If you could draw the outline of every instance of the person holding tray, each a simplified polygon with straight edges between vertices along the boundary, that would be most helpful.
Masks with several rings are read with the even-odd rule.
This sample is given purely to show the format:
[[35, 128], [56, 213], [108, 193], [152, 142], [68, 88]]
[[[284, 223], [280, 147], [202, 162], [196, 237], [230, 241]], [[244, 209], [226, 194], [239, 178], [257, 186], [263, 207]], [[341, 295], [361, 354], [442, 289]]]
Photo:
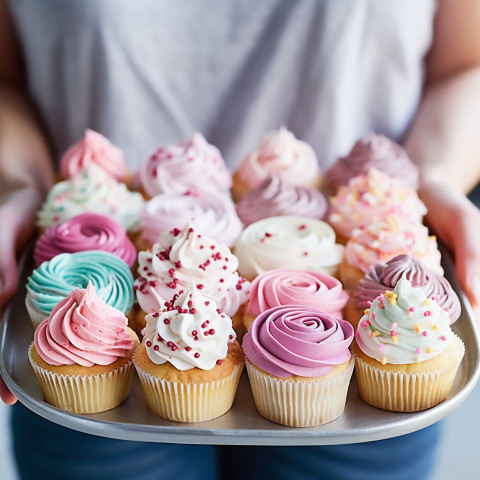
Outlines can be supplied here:
[[[0, 305], [5, 305], [19, 285], [16, 255], [33, 233], [36, 213], [54, 180], [54, 160], [89, 127], [101, 132], [124, 150], [131, 170], [137, 168], [141, 159], [155, 148], [188, 137], [197, 130], [218, 146], [232, 170], [267, 131], [285, 125], [313, 146], [323, 171], [369, 131], [376, 131], [401, 142], [420, 170], [419, 196], [428, 208], [427, 223], [453, 253], [458, 279], [474, 308], [480, 303], [480, 213], [464, 194], [476, 185], [480, 174], [480, 5], [476, 1], [415, 0], [316, 1], [223, 2], [219, 0], [188, 2], [141, 0], [81, 2], [0, 0]], [[48, 422], [17, 404], [12, 411], [14, 449], [21, 478], [103, 479], [198, 478], [354, 478], [427, 479], [433, 463], [441, 428], [438, 424], [402, 437], [360, 444], [318, 447], [230, 447], [171, 445], [113, 440], [79, 433]], [[2, 382], [1, 397], [7, 404], [16, 401]]]

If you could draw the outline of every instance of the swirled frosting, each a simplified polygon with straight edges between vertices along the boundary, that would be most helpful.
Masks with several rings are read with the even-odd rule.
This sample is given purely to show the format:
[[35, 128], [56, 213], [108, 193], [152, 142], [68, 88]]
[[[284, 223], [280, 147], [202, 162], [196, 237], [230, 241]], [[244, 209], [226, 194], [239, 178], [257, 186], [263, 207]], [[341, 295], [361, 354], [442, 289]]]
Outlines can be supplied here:
[[351, 178], [346, 186], [341, 186], [336, 195], [330, 199], [331, 205], [327, 221], [342, 235], [347, 238], [351, 236], [351, 232], [356, 228], [365, 227], [373, 223], [384, 219], [388, 216], [404, 216], [413, 221], [420, 221], [427, 211], [426, 207], [418, 197], [416, 191], [406, 185], [403, 180], [388, 175], [372, 167], [365, 174]]
[[135, 281], [134, 287], [136, 291], [138, 301], [143, 311], [147, 313], [153, 313], [162, 308], [165, 302], [170, 300], [174, 294], [189, 287], [193, 281], [197, 288], [201, 290], [203, 295], [215, 301], [219, 308], [231, 317], [238, 311], [239, 307], [247, 301], [251, 284], [237, 274], [238, 260], [226, 245], [220, 244], [208, 236], [201, 233], [190, 223], [182, 229], [175, 229], [161, 233], [158, 240], [152, 247], [151, 252], [141, 251], [138, 256], [139, 265], [138, 270], [139, 276]]
[[416, 363], [433, 358], [441, 353], [447, 346], [453, 337], [449, 324], [448, 314], [442, 309], [434, 299], [429, 299], [421, 288], [415, 287], [403, 276], [397, 283], [394, 291], [387, 291], [375, 299], [360, 321], [355, 334], [359, 348], [367, 355], [383, 363], [396, 364], [407, 364]]
[[330, 274], [335, 274], [342, 259], [344, 246], [335, 244], [335, 234], [331, 226], [322, 221], [309, 218], [293, 216], [279, 216], [264, 219], [253, 223], [243, 230], [235, 246], [235, 253], [239, 260], [239, 271], [241, 275], [251, 279], [266, 271], [279, 268], [318, 271]]
[[286, 378], [292, 375], [296, 375], [304, 377], [318, 377], [326, 375], [336, 366], [348, 361], [351, 357], [349, 347], [353, 339], [353, 327], [346, 321], [338, 319], [320, 310], [312, 307], [293, 305], [275, 307], [262, 313], [253, 322], [243, 340], [242, 347], [248, 360], [259, 368], [270, 374], [280, 378]]
[[440, 307], [446, 311], [450, 318], [450, 324], [454, 323], [459, 317], [461, 312], [461, 306], [457, 295], [446, 278], [427, 268], [422, 261], [409, 255], [399, 255], [390, 260], [385, 264], [380, 264], [374, 265], [360, 282], [355, 292], [357, 306], [361, 309], [367, 308], [372, 300], [387, 290], [393, 290], [396, 285], [402, 276], [411, 282], [413, 287], [420, 287], [424, 291], [427, 298], [436, 300]]
[[27, 308], [40, 311], [47, 317], [56, 305], [76, 288], [86, 288], [90, 281], [93, 285], [99, 298], [111, 306], [125, 313], [129, 312], [133, 305], [134, 296], [133, 291], [133, 276], [127, 264], [114, 254], [97, 250], [91, 250], [81, 252], [60, 254], [54, 257], [49, 262], [44, 262], [33, 271], [27, 282], [26, 287], [27, 292], [26, 301]]
[[93, 163], [68, 180], [55, 184], [49, 192], [47, 197], [38, 214], [37, 225], [44, 229], [63, 222], [68, 219], [85, 212], [93, 212], [108, 215], [120, 222], [128, 231], [139, 230], [139, 216], [143, 202], [141, 194], [137, 192], [130, 192], [124, 184], [118, 182], [112, 178], [100, 167]]
[[403, 218], [390, 216], [386, 220], [377, 222], [362, 229], [353, 229], [352, 236], [345, 246], [345, 259], [349, 264], [366, 273], [374, 265], [378, 263], [384, 263], [400, 254], [409, 254], [422, 260], [426, 266], [438, 273], [443, 275], [443, 270], [440, 264], [441, 256], [434, 236], [429, 236], [427, 227], [418, 222], [411, 222]]
[[397, 143], [383, 135], [377, 134], [371, 132], [363, 138], [356, 142], [347, 156], [339, 158], [335, 164], [327, 171], [326, 176], [327, 180], [336, 190], [343, 185], [347, 185], [350, 179], [356, 176], [365, 174], [372, 166], [393, 177], [401, 178], [406, 184], [415, 189], [417, 188], [419, 181], [419, 174], [417, 166], [410, 160], [405, 150]]
[[82, 139], [70, 147], [63, 155], [60, 161], [60, 174], [65, 179], [71, 178], [79, 173], [83, 169], [93, 163], [97, 165], [107, 172], [108, 175], [121, 182], [125, 181], [128, 170], [125, 161], [123, 153], [120, 149], [112, 144], [109, 140], [99, 133], [89, 129], [87, 129]]
[[109, 365], [121, 357], [125, 357], [127, 351], [133, 348], [133, 341], [127, 329], [127, 319], [123, 313], [108, 305], [96, 295], [94, 288], [90, 282], [85, 290], [75, 289], [56, 306], [48, 317], [36, 329], [34, 339], [36, 349], [41, 358], [50, 365], [71, 365], [76, 364], [88, 367], [95, 365]]
[[235, 334], [230, 317], [223, 313], [218, 307], [214, 301], [202, 295], [193, 284], [190, 289], [186, 289], [181, 295], [175, 294], [171, 302], [166, 302], [165, 306], [161, 311], [146, 315], [146, 326], [143, 331], [147, 353], [151, 361], [157, 364], [163, 364], [168, 361], [179, 370], [187, 370], [195, 367], [204, 370], [210, 370], [217, 364], [221, 364], [223, 359], [227, 356], [228, 344], [235, 340]]
[[297, 270], [281, 269], [266, 271], [254, 279], [251, 285], [249, 301], [246, 312], [254, 317], [271, 308], [282, 305], [300, 305], [317, 308], [338, 318], [342, 318], [342, 311], [349, 298], [348, 294], [343, 290], [340, 281], [323, 273]]
[[231, 175], [227, 168], [219, 150], [214, 146], [208, 143], [201, 133], [196, 132], [190, 140], [158, 149], [142, 163], [138, 171], [139, 180], [145, 192], [151, 197], [163, 193], [175, 192], [179, 193], [217, 190], [221, 192], [227, 192], [232, 184]]
[[237, 212], [241, 220], [247, 225], [267, 217], [286, 215], [294, 215], [313, 218], [320, 220], [327, 214], [328, 204], [323, 194], [319, 191], [314, 189], [292, 184], [277, 174], [271, 174], [260, 185], [243, 197], [237, 206]]
[[279, 130], [272, 131], [263, 138], [259, 147], [247, 155], [240, 164], [238, 171], [239, 178], [251, 188], [256, 188], [269, 174], [277, 174], [295, 185], [313, 185], [320, 173], [316, 155], [311, 146], [307, 143], [296, 138], [294, 134], [282, 126]]
[[219, 193], [207, 192], [183, 194], [173, 192], [157, 195], [144, 204], [140, 217], [140, 224], [143, 238], [149, 245], [153, 245], [163, 231], [169, 231], [177, 227], [181, 227], [193, 221], [200, 232], [205, 233], [221, 243], [232, 246], [242, 230], [242, 224], [237, 214], [232, 200], [229, 195]]
[[72, 253], [87, 250], [100, 250], [109, 252], [114, 254], [123, 260], [131, 267], [136, 259], [136, 248], [126, 235], [125, 228], [117, 221], [105, 215], [93, 213], [84, 213], [71, 218], [60, 224], [52, 226], [45, 231], [36, 243], [34, 253], [34, 259], [37, 266], [61, 253]]

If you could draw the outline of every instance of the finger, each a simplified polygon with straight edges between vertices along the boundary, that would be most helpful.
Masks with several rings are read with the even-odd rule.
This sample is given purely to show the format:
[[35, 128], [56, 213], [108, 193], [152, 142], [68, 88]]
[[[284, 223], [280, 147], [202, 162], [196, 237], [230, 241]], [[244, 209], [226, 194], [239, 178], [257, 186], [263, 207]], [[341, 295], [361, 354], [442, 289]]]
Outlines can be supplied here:
[[17, 399], [11, 392], [5, 384], [3, 380], [3, 379], [0, 378], [0, 397], [3, 401], [4, 403], [8, 405], [12, 405], [16, 403]]

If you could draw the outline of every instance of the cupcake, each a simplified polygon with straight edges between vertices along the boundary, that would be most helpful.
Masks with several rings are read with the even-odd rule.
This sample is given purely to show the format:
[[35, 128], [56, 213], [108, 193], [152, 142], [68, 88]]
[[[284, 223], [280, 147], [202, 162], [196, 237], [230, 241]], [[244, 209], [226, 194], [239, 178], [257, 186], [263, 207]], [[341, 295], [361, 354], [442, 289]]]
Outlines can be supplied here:
[[[220, 309], [233, 319], [234, 326], [241, 325], [243, 313], [243, 305], [247, 302], [249, 293], [250, 283], [240, 276], [237, 271], [238, 261], [228, 247], [199, 232], [194, 225], [190, 224], [181, 229], [176, 228], [162, 233], [150, 251], [141, 251], [138, 255], [138, 272], [139, 276], [135, 281], [134, 287], [139, 304], [143, 312], [139, 312], [139, 317], [144, 317], [144, 313], [157, 313], [173, 295], [189, 287], [193, 281], [197, 288], [208, 298], [214, 301]], [[142, 318], [138, 318], [138, 323], [141, 324]]]
[[176, 192], [182, 194], [202, 191], [227, 193], [232, 185], [232, 179], [219, 150], [214, 146], [208, 143], [201, 133], [196, 132], [190, 140], [160, 148], [156, 151], [141, 164], [138, 173], [139, 181], [143, 192], [149, 199], [159, 194]]
[[353, 338], [353, 327], [347, 322], [336, 318], [320, 310], [308, 306], [288, 305], [273, 308], [264, 312], [254, 320], [244, 338], [242, 345], [245, 353], [247, 370], [257, 410], [264, 417], [273, 422], [288, 426], [301, 427], [312, 427], [332, 421], [343, 413], [349, 384], [354, 364], [349, 348]]
[[258, 186], [271, 174], [276, 174], [293, 184], [311, 188], [319, 188], [321, 181], [321, 176], [316, 155], [311, 146], [305, 142], [297, 139], [292, 132], [288, 131], [284, 126], [279, 129], [269, 133], [264, 137], [259, 147], [248, 154], [243, 160], [234, 174], [232, 192], [234, 200], [238, 202], [243, 196]]
[[26, 288], [27, 292], [25, 302], [31, 320], [35, 328], [42, 321], [49, 316], [56, 305], [76, 288], [86, 288], [91, 281], [98, 297], [109, 305], [119, 310], [124, 314], [128, 314], [132, 308], [134, 299], [133, 288], [133, 276], [127, 264], [113, 253], [92, 250], [73, 253], [64, 253], [53, 257], [50, 261], [44, 262], [32, 272], [27, 281]]
[[137, 231], [139, 227], [139, 216], [143, 201], [141, 194], [129, 191], [125, 184], [118, 182], [107, 174], [104, 170], [93, 162], [70, 179], [57, 183], [51, 188], [38, 214], [37, 221], [37, 226], [44, 230], [82, 213], [91, 212], [107, 215], [120, 222], [129, 233]]
[[283, 305], [297, 304], [319, 309], [337, 318], [342, 319], [342, 311], [348, 300], [349, 296], [342, 288], [340, 281], [323, 273], [297, 270], [281, 269], [266, 271], [254, 279], [250, 289], [250, 298], [243, 317], [244, 328], [247, 330], [255, 318], [268, 309]]
[[37, 266], [61, 253], [73, 253], [88, 250], [100, 250], [112, 253], [120, 258], [131, 267], [136, 259], [136, 251], [135, 247], [128, 237], [124, 227], [114, 219], [105, 215], [93, 213], [84, 213], [71, 218], [58, 225], [51, 226], [43, 233], [35, 245], [34, 260]]
[[264, 219], [251, 224], [242, 232], [236, 243], [234, 250], [239, 262], [239, 273], [251, 281], [260, 274], [269, 270], [282, 268], [300, 270], [317, 271], [335, 276], [342, 260], [344, 247], [335, 243], [335, 234], [331, 226], [324, 222], [309, 218], [294, 216], [279, 216]]
[[337, 242], [345, 244], [350, 237], [354, 229], [363, 228], [382, 220], [389, 216], [404, 217], [413, 222], [422, 222], [422, 217], [426, 214], [427, 209], [414, 190], [406, 185], [401, 179], [390, 176], [372, 167], [364, 174], [351, 178], [347, 185], [340, 187], [336, 195], [330, 198], [330, 210], [328, 216], [328, 222], [334, 229], [337, 235]]
[[328, 208], [328, 204], [326, 198], [320, 191], [291, 183], [286, 179], [275, 173], [267, 177], [264, 181], [250, 192], [244, 196], [237, 206], [237, 211], [238, 215], [244, 224], [248, 225], [262, 219], [274, 216], [290, 215], [294, 215], [322, 220], [326, 215]]
[[387, 410], [402, 412], [416, 412], [433, 407], [446, 399], [452, 387], [456, 373], [464, 354], [464, 344], [449, 328], [449, 316], [434, 299], [429, 299], [421, 288], [413, 286], [403, 275], [393, 291], [387, 291], [376, 298], [361, 320], [355, 333], [356, 343], [353, 350], [356, 358], [356, 375], [361, 398], [370, 405]]
[[356, 327], [365, 309], [370, 307], [372, 301], [386, 290], [393, 290], [402, 276], [411, 282], [413, 286], [422, 288], [428, 299], [434, 298], [441, 308], [448, 313], [450, 326], [459, 318], [461, 311], [461, 306], [457, 295], [446, 278], [426, 267], [421, 260], [409, 255], [398, 255], [384, 264], [377, 264], [371, 267], [367, 274], [361, 279], [354, 293], [347, 304], [344, 313], [346, 319]]
[[435, 236], [430, 236], [427, 227], [418, 222], [410, 222], [406, 218], [390, 216], [383, 220], [361, 229], [357, 229], [352, 232], [352, 236], [345, 246], [345, 253], [343, 261], [340, 267], [340, 279], [347, 290], [354, 291], [360, 281], [373, 265], [385, 263], [398, 255], [407, 254], [421, 259], [427, 267], [441, 275], [444, 273], [441, 264], [441, 255], [439, 251]]
[[176, 294], [157, 312], [147, 315], [143, 341], [135, 353], [134, 363], [142, 385], [150, 412], [155, 415], [168, 420], [183, 422], [198, 422], [213, 419], [227, 412], [231, 407], [244, 363], [243, 352], [236, 341], [231, 319], [219, 309], [215, 302], [201, 294], [202, 293], [193, 285], [180, 294]]
[[397, 143], [383, 135], [377, 134], [371, 132], [363, 138], [356, 142], [347, 156], [339, 158], [333, 166], [326, 173], [326, 182], [328, 185], [328, 189], [334, 193], [343, 185], [347, 185], [350, 179], [356, 176], [366, 174], [371, 167], [373, 167], [393, 177], [402, 179], [404, 183], [413, 189], [417, 189], [419, 182], [419, 176], [418, 167], [412, 162], [403, 148]]
[[40, 385], [45, 401], [59, 408], [75, 413], [96, 413], [114, 408], [124, 401], [128, 393], [133, 372], [132, 355], [138, 344], [138, 338], [127, 326], [127, 319], [123, 313], [112, 307], [96, 296], [95, 290], [90, 283], [86, 289], [76, 289], [58, 303], [48, 318], [41, 323], [35, 332], [35, 336], [28, 353], [30, 362]]
[[199, 231], [208, 235], [217, 241], [230, 247], [234, 244], [242, 229], [242, 224], [236, 212], [234, 204], [229, 195], [212, 192], [191, 193], [185, 194], [173, 192], [157, 195], [144, 204], [140, 217], [141, 236], [144, 244], [142, 249], [150, 248], [157, 241], [160, 234], [165, 231], [170, 231], [179, 225], [183, 226], [190, 222], [194, 222]]
[[107, 174], [118, 182], [122, 182], [132, 187], [133, 177], [126, 164], [123, 152], [100, 133], [87, 129], [83, 138], [66, 150], [60, 161], [60, 175], [65, 180], [69, 179], [77, 175], [85, 168], [93, 163], [102, 168]]

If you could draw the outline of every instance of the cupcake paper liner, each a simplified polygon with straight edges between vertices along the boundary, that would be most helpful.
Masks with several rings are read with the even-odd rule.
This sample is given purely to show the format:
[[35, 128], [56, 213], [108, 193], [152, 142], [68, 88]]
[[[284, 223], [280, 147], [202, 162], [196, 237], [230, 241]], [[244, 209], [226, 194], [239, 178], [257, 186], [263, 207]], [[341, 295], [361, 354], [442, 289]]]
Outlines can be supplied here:
[[333, 376], [317, 377], [313, 379], [306, 378], [301, 381], [295, 381], [277, 378], [262, 371], [247, 361], [246, 366], [257, 410], [262, 416], [271, 421], [282, 425], [294, 427], [311, 427], [325, 424], [339, 417], [344, 411], [348, 389], [354, 366], [353, 356], [346, 369]]
[[199, 422], [209, 420], [220, 416], [227, 412], [232, 406], [238, 384], [243, 367], [243, 363], [236, 365], [231, 375], [223, 379], [210, 382], [195, 384], [186, 384], [179, 382], [174, 382], [156, 377], [146, 372], [135, 364], [136, 369], [146, 398], [148, 408], [152, 414], [164, 419], [181, 422]]
[[102, 412], [114, 408], [123, 402], [128, 394], [133, 372], [133, 362], [131, 361], [120, 368], [104, 374], [88, 375], [74, 375], [70, 376], [49, 371], [37, 365], [31, 355], [31, 346], [27, 354], [40, 385], [45, 401], [54, 406], [75, 413], [81, 413], [86, 414]]
[[25, 304], [28, 314], [33, 325], [34, 329], [36, 329], [41, 322], [46, 318], [48, 317], [48, 315], [37, 308], [33, 306], [30, 298], [28, 293], [25, 302]]

